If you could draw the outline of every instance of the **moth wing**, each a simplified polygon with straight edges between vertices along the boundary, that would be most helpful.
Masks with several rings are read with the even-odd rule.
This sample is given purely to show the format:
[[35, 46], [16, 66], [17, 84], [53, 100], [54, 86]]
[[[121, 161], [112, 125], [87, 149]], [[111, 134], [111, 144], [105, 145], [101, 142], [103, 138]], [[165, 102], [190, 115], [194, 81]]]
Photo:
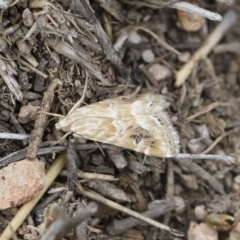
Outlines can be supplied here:
[[70, 131], [71, 131], [87, 139], [110, 144], [140, 152], [153, 156], [164, 157], [169, 157], [173, 156], [179, 152], [179, 139], [177, 133], [172, 126], [168, 116], [166, 112], [156, 115], [138, 115], [117, 119], [103, 118], [79, 119], [70, 125]]
[[[93, 118], [90, 120], [85, 119], [74, 122], [70, 127], [70, 131], [71, 131], [87, 139], [104, 143], [106, 143], [125, 148], [144, 153], [151, 155], [150, 150], [155, 142], [154, 136], [151, 135], [146, 129], [139, 126], [136, 122], [135, 117], [127, 117], [117, 120], [113, 120], [109, 119]], [[161, 153], [161, 157], [166, 157], [165, 152]], [[161, 144], [158, 148], [161, 152]]]
[[113, 119], [117, 119], [125, 117], [129, 117], [138, 114], [136, 115], [156, 114], [164, 110], [168, 105], [164, 97], [160, 95], [150, 94], [140, 94], [133, 97], [119, 97], [111, 99], [107, 99], [78, 109], [74, 111], [71, 115], [67, 116], [61, 120], [60, 120], [58, 125], [58, 129], [65, 127], [80, 117], [86, 116], [87, 117], [108, 117]]
[[115, 110], [119, 110], [119, 112], [123, 111], [125, 114], [125, 116], [131, 114], [139, 114], [139, 115], [143, 114], [147, 114], [158, 113], [165, 109], [165, 108], [169, 106], [169, 105], [164, 96], [155, 94], [137, 94], [139, 95], [131, 96], [123, 96], [111, 99], [107, 99], [98, 103], [107, 103], [111, 105], [112, 106], [114, 106]]
[[60, 122], [56, 125], [57, 129], [62, 129], [66, 127], [71, 131], [84, 137], [91, 140], [107, 143], [141, 152], [150, 155], [162, 157], [169, 157], [175, 155], [179, 150], [179, 141], [178, 136], [171, 123], [165, 109], [167, 103], [163, 97], [159, 95], [142, 94], [134, 97], [118, 97], [113, 99], [109, 99], [80, 108], [75, 111], [70, 115], [59, 121]]

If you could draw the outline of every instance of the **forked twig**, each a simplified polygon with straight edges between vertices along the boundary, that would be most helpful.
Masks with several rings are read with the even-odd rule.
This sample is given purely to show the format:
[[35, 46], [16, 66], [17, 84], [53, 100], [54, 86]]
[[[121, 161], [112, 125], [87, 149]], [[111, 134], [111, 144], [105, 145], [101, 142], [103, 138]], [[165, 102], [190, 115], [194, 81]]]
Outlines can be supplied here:
[[51, 224], [48, 230], [41, 238], [41, 240], [53, 240], [62, 239], [62, 238], [65, 234], [69, 232], [73, 229], [77, 227], [80, 223], [88, 218], [93, 215], [97, 211], [98, 207], [96, 203], [89, 203], [89, 205], [85, 208], [80, 211], [76, 216], [71, 219], [67, 219], [61, 218], [61, 217]]

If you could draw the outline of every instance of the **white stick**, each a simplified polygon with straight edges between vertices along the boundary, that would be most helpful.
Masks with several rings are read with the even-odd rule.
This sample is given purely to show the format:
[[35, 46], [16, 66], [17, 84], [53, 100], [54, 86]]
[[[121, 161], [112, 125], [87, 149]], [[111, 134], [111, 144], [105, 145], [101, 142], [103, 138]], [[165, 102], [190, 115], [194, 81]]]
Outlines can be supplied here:
[[222, 21], [222, 16], [214, 12], [212, 12], [197, 6], [187, 2], [182, 1], [184, 2], [177, 2], [173, 4], [169, 5], [168, 6], [168, 7], [176, 9], [198, 15], [209, 19], [215, 21]]
[[25, 140], [29, 138], [29, 136], [25, 134], [8, 133], [7, 133], [0, 133], [0, 139], [6, 139], [21, 140]]

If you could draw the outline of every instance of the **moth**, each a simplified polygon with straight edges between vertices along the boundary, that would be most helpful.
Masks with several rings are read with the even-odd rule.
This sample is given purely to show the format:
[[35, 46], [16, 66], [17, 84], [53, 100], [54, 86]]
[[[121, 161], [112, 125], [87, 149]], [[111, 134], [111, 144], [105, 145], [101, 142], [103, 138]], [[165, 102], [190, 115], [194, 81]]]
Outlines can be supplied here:
[[60, 129], [66, 132], [71, 132], [76, 135], [83, 137], [87, 139], [99, 142], [106, 143], [125, 148], [152, 156], [163, 157], [172, 157], [179, 153], [179, 138], [178, 134], [174, 128], [166, 110], [168, 104], [163, 96], [154, 94], [140, 94], [133, 97], [123, 96], [105, 100], [74, 110], [71, 114], [59, 120], [59, 121], [56, 125], [56, 129]]

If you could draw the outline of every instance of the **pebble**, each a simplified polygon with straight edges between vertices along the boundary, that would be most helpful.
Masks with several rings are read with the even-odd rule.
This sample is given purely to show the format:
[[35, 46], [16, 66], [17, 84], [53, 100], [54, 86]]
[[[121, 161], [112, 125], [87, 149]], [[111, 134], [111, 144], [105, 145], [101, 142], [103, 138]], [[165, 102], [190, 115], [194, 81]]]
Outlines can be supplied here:
[[195, 215], [198, 220], [202, 220], [206, 218], [204, 217], [206, 217], [208, 213], [206, 209], [205, 205], [199, 205], [195, 207], [194, 212]]
[[235, 226], [236, 227], [232, 229], [229, 235], [229, 240], [239, 240], [240, 238], [240, 223], [239, 223]]
[[[202, 16], [198, 16], [198, 15], [183, 11], [178, 10], [177, 13], [179, 21], [179, 27], [186, 31], [197, 31], [201, 29], [205, 24], [205, 20]], [[194, 5], [198, 5], [199, 4], [193, 3]]]
[[162, 65], [158, 64], [154, 64], [148, 68], [149, 73], [152, 75], [155, 80], [159, 81], [164, 79], [170, 76], [171, 75], [171, 71], [166, 67]]
[[190, 189], [197, 190], [198, 188], [197, 177], [195, 175], [185, 174], [181, 174], [181, 179], [183, 183], [183, 185]]
[[189, 61], [191, 56], [190, 52], [183, 52], [178, 55], [178, 60], [181, 62], [185, 63]]
[[185, 211], [186, 210], [186, 206], [185, 202], [182, 197], [178, 196], [175, 196], [173, 197], [174, 201], [176, 207], [175, 210], [177, 213], [181, 213]]
[[30, 103], [27, 104], [29, 105], [23, 106], [22, 106], [18, 115], [18, 121], [23, 124], [25, 124], [31, 121], [36, 119], [37, 113], [40, 107], [41, 106], [34, 106]]
[[142, 59], [147, 63], [148, 63], [152, 62], [155, 58], [155, 56], [152, 50], [150, 49], [146, 49], [148, 50], [144, 50], [142, 53]]
[[237, 175], [234, 179], [233, 185], [233, 189], [238, 192], [240, 191], [240, 175]]
[[43, 188], [45, 180], [44, 164], [38, 160], [32, 161], [27, 160], [23, 160], [18, 162], [9, 164], [8, 166], [1, 169], [0, 172], [0, 210], [5, 209], [23, 204], [32, 199], [36, 197]]
[[135, 31], [131, 31], [128, 36], [128, 41], [131, 43], [135, 44], [139, 44], [142, 40], [141, 36], [136, 32]]
[[190, 226], [188, 231], [187, 238], [189, 240], [218, 240], [218, 232], [215, 230], [211, 228], [204, 223], [202, 223], [198, 224], [194, 222], [190, 222]]

